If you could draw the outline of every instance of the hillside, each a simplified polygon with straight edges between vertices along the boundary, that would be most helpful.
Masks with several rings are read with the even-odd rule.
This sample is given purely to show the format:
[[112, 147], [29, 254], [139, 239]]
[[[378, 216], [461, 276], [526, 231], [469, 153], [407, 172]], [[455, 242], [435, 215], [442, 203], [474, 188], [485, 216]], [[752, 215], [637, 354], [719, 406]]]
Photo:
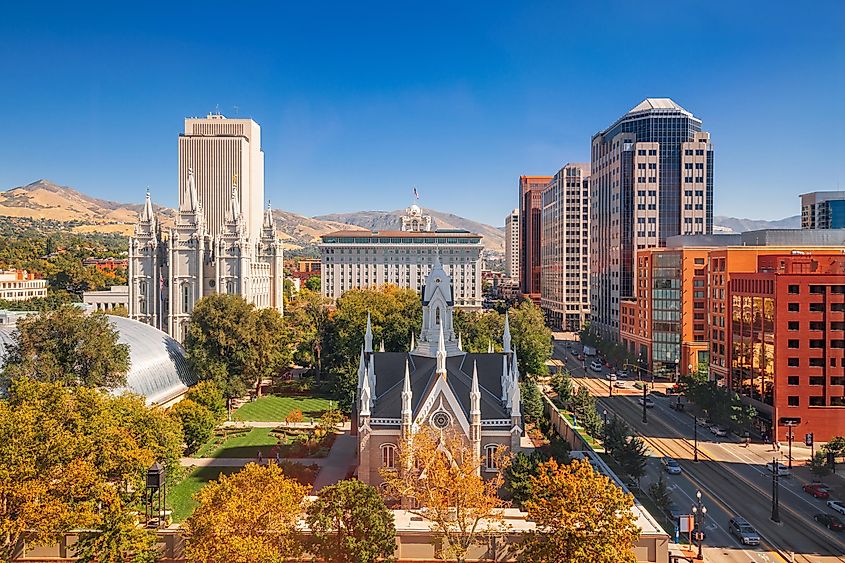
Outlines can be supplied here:
[[[435, 229], [462, 229], [483, 235], [482, 243], [486, 249], [498, 252], [504, 252], [504, 233], [501, 229], [452, 214], [430, 209], [423, 209], [423, 212], [432, 216]], [[314, 218], [325, 221], [330, 221], [373, 230], [399, 230], [401, 224], [400, 217], [404, 214], [404, 210], [395, 210], [393, 211], [364, 211], [349, 213], [323, 215]]]
[[786, 218], [772, 221], [722, 216], [714, 216], [714, 231], [719, 227], [721, 232], [733, 232], [738, 233], [755, 230], [768, 229], [796, 229], [801, 227], [801, 215], [797, 215]]

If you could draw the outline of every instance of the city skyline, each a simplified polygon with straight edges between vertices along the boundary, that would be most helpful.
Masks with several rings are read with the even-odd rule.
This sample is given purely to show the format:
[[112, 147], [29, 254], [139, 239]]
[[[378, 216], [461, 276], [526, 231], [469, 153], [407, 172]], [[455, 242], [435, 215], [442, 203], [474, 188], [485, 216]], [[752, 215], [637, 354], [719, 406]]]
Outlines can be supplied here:
[[[1, 145], [0, 188], [10, 188], [44, 177], [111, 200], [150, 187], [159, 202], [173, 206], [178, 173], [173, 144], [184, 118], [215, 112], [256, 119], [265, 133], [267, 195], [282, 208], [308, 216], [373, 207], [400, 209], [408, 204], [415, 184], [426, 207], [444, 209], [497, 226], [515, 203], [511, 187], [514, 175], [552, 175], [564, 162], [589, 160], [590, 136], [647, 97], [670, 97], [706, 121], [721, 158], [715, 172], [715, 214], [776, 219], [796, 214], [798, 193], [842, 189], [845, 163], [837, 155], [836, 133], [845, 123], [842, 64], [845, 41], [838, 33], [845, 7], [832, 1], [800, 14], [781, 4], [735, 6], [729, 14], [698, 4], [682, 26], [664, 25], [659, 36], [634, 32], [658, 24], [649, 13], [621, 4], [601, 13], [575, 7], [517, 6], [505, 11], [481, 10], [472, 5], [407, 9], [390, 7], [361, 14], [339, 5], [329, 16], [307, 7], [266, 8], [245, 5], [242, 13], [252, 15], [250, 33], [233, 31], [234, 43], [183, 25], [215, 13], [190, 6], [168, 7], [162, 20], [155, 9], [131, 15], [110, 4], [95, 11], [59, 5], [49, 11], [14, 5], [4, 26], [1, 69], [11, 87], [3, 90], [0, 100], [13, 113]], [[573, 29], [525, 33], [555, 19], [581, 21]], [[797, 185], [770, 162], [802, 167], [802, 181]], [[596, 27], [607, 37], [627, 37], [624, 50], [591, 38]], [[661, 73], [641, 73], [643, 64], [660, 64]], [[319, 22], [324, 41], [315, 41], [312, 23]], [[562, 88], [576, 75], [584, 88]], [[311, 198], [316, 189], [330, 197]], [[813, 104], [800, 103], [812, 94]]]

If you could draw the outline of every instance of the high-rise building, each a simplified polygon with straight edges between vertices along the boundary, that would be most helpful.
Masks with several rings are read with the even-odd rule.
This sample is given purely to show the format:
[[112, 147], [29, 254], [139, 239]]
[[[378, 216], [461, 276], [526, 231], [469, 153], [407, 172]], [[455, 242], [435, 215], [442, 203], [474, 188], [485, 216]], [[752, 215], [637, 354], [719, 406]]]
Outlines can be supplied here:
[[179, 203], [182, 207], [189, 196], [187, 182], [189, 168], [194, 170], [194, 180], [198, 198], [202, 203], [208, 232], [216, 236], [224, 227], [232, 193], [232, 185], [236, 186], [238, 200], [248, 228], [248, 236], [255, 239], [260, 238], [264, 203], [264, 154], [261, 149], [260, 126], [252, 119], [231, 119], [218, 114], [210, 114], [205, 118], [185, 118], [185, 132], [179, 136], [178, 146], [179, 156]]
[[354, 230], [333, 232], [322, 236], [319, 246], [321, 255], [321, 289], [325, 297], [336, 299], [350, 289], [375, 288], [389, 284], [422, 292], [427, 277], [438, 258], [453, 281], [453, 305], [460, 308], [481, 309], [482, 303], [481, 270], [481, 235], [462, 230], [421, 230], [432, 221], [420, 212], [419, 206], [413, 205], [407, 209], [401, 224], [409, 230], [385, 231]]
[[802, 229], [838, 229], [845, 228], [845, 191], [825, 191], [801, 194], [802, 216]]
[[542, 202], [542, 192], [553, 177], [548, 176], [520, 176], [518, 185], [520, 206], [519, 210], [520, 248], [519, 258], [520, 278], [520, 292], [537, 303], [540, 299], [541, 269], [540, 256], [541, 238]]
[[591, 162], [591, 324], [602, 336], [615, 340], [619, 338], [620, 299], [633, 296], [636, 258], [638, 250], [664, 246], [668, 237], [681, 234], [708, 234], [712, 232], [713, 154], [709, 133], [702, 131], [702, 121], [668, 98], [651, 98], [643, 101], [607, 128], [593, 136]]
[[505, 219], [505, 276], [512, 280], [518, 279], [519, 275], [519, 209], [515, 208]]
[[47, 296], [48, 280], [39, 278], [33, 273], [22, 270], [9, 269], [11, 270], [0, 270], [0, 299], [7, 301], [23, 301], [39, 297], [43, 298]]
[[229, 120], [216, 114], [206, 120], [186, 119], [186, 136], [180, 137], [179, 144], [179, 179], [179, 206], [174, 227], [164, 231], [155, 214], [149, 192], [129, 244], [128, 263], [128, 291], [129, 317], [162, 329], [178, 341], [183, 340], [193, 307], [204, 296], [216, 293], [237, 294], [258, 307], [273, 307], [281, 312], [283, 283], [282, 248], [276, 236], [274, 220], [269, 205], [262, 218], [261, 203], [264, 195], [263, 162], [258, 125], [253, 120]]
[[590, 315], [590, 272], [589, 268], [590, 236], [590, 212], [589, 203], [590, 181], [590, 165], [586, 163], [566, 164], [553, 178], [542, 193], [542, 212], [540, 304], [549, 323], [556, 328], [577, 331], [584, 326]]

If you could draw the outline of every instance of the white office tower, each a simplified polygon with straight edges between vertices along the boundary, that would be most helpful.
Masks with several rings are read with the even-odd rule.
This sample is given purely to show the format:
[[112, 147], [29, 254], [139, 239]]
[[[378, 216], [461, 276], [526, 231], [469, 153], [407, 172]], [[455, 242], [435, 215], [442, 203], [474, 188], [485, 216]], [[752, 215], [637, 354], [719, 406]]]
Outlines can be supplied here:
[[237, 294], [260, 308], [273, 307], [283, 312], [283, 281], [282, 248], [276, 236], [271, 209], [261, 210], [263, 195], [263, 154], [260, 148], [260, 128], [250, 119], [229, 120], [218, 114], [204, 119], [186, 119], [186, 136], [179, 136], [179, 206], [175, 225], [165, 231], [156, 217], [149, 193], [130, 242], [129, 255], [129, 314], [131, 318], [153, 325], [180, 341], [184, 338], [194, 305], [205, 296], [216, 293]]

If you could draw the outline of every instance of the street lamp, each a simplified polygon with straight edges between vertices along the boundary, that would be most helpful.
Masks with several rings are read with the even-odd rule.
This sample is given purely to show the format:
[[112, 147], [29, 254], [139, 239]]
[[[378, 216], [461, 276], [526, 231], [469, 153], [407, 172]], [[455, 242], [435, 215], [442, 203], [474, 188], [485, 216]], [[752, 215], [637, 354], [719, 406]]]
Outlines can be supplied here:
[[692, 511], [695, 516], [696, 530], [695, 538], [698, 545], [698, 551], [697, 560], [703, 560], [703, 534], [701, 529], [703, 520], [707, 512], [706, 506], [703, 505], [701, 499], [702, 495], [700, 489], [696, 493], [697, 505], [692, 507]]
[[603, 422], [602, 433], [605, 441], [607, 437], [608, 412], [605, 408], [602, 413], [603, 415]]
[[643, 398], [642, 402], [643, 412], [642, 422], [646, 424], [648, 423], [646, 403], [647, 396], [648, 390], [648, 384], [643, 382]]
[[698, 434], [697, 430], [698, 426], [698, 417], [693, 414], [694, 422], [694, 462], [698, 462]]
[[771, 520], [776, 523], [780, 523], [779, 510], [779, 465], [777, 459], [773, 458], [772, 467], [773, 478], [772, 485], [772, 509]]

